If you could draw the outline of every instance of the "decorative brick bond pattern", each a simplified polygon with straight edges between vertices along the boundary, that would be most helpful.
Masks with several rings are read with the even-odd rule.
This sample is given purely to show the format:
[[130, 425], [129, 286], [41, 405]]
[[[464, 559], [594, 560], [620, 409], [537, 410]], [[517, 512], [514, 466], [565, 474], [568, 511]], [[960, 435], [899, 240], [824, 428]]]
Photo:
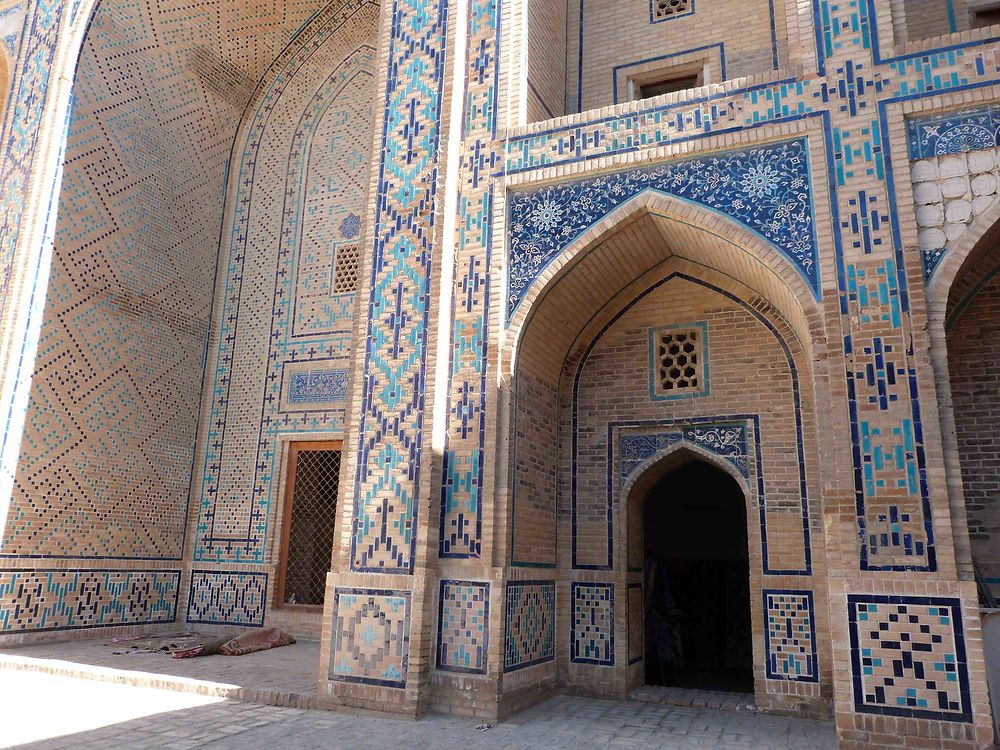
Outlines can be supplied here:
[[555, 581], [518, 581], [507, 583], [506, 595], [504, 671], [509, 672], [553, 660], [555, 655]]
[[345, 429], [346, 389], [351, 360], [354, 296], [333, 294], [332, 269], [337, 243], [356, 236], [366, 182], [379, 9], [375, 3], [352, 0], [330, 10], [304, 32], [257, 98], [238, 143], [227, 208], [229, 215], [220, 251], [219, 292], [204, 395], [200, 458], [194, 484], [198, 518], [193, 559], [200, 563], [267, 563], [274, 527], [276, 499], [283, 473], [281, 439], [299, 433], [340, 437]]
[[180, 579], [180, 570], [98, 570], [22, 571], [0, 571], [0, 632], [65, 630], [174, 622]]
[[489, 584], [483, 583], [443, 580], [440, 584], [440, 594], [438, 627], [437, 668], [449, 671], [474, 674], [485, 674], [487, 663], [489, 607]]
[[339, 588], [334, 590], [334, 610], [332, 652], [328, 678], [334, 681], [350, 682], [389, 687], [406, 687], [409, 650], [410, 592], [352, 588]]
[[848, 601], [855, 710], [866, 713], [967, 722], [971, 720], [971, 700], [960, 607], [958, 599], [898, 596], [848, 595]]

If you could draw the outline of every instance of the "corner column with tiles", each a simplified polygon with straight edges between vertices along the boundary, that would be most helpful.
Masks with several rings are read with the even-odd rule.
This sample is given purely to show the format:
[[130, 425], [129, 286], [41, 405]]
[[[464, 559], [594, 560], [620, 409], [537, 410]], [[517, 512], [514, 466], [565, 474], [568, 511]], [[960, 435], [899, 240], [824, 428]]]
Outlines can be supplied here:
[[[467, 4], [435, 0], [394, 0], [383, 5], [378, 93], [373, 157], [365, 228], [360, 238], [358, 347], [350, 387], [349, 421], [332, 573], [328, 575], [319, 683], [320, 697], [333, 703], [419, 716], [431, 702], [430, 675], [438, 663], [474, 671], [476, 664], [463, 656], [469, 650], [455, 641], [434, 652], [438, 627], [461, 638], [487, 605], [488, 585], [458, 580], [436, 581], [442, 428], [434, 404], [445, 396], [449, 365], [439, 359], [440, 337], [447, 337], [454, 258], [452, 230], [458, 187], [455, 183], [457, 117], [451, 101], [462, 93]], [[438, 599], [447, 604], [447, 612], [436, 611]]]

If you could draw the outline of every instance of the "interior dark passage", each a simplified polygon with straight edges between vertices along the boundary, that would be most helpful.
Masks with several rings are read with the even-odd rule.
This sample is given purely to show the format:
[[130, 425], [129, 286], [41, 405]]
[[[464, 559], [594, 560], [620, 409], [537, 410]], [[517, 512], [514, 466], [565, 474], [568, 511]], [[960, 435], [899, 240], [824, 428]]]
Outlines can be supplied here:
[[674, 470], [651, 490], [644, 506], [644, 578], [646, 631], [645, 675], [647, 684], [716, 690], [753, 692], [752, 649], [747, 528], [744, 493], [739, 484], [724, 471], [695, 460]]

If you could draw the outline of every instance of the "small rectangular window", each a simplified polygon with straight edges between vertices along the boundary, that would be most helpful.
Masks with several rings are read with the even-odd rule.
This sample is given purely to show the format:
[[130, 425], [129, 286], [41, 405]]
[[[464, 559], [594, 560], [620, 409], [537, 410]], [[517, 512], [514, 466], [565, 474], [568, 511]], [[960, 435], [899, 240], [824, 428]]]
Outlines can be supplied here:
[[358, 283], [359, 267], [359, 246], [355, 244], [340, 244], [334, 250], [332, 274], [333, 275], [332, 294], [336, 295], [356, 292]]
[[703, 85], [705, 81], [704, 63], [696, 65], [686, 64], [678, 66], [645, 73], [636, 76], [630, 79], [630, 91], [632, 100], [646, 99], [664, 94], [691, 89]]
[[693, 12], [693, 0], [651, 0], [651, 20], [655, 22], [669, 19], [675, 17], [689, 14]]
[[694, 88], [698, 86], [700, 76], [696, 75], [684, 75], [657, 80], [639, 84], [639, 99], [645, 99], [650, 98], [664, 94]]
[[972, 28], [982, 28], [1000, 24], [1000, 3], [985, 6], [972, 9], [971, 14], [971, 22], [970, 24]]
[[653, 401], [658, 400], [704, 396], [709, 393], [708, 344], [708, 327], [705, 321], [650, 329], [650, 396]]
[[338, 441], [294, 442], [288, 446], [287, 476], [278, 593], [279, 606], [298, 606], [321, 607], [324, 603], [327, 573], [331, 565], [340, 470], [342, 442]]

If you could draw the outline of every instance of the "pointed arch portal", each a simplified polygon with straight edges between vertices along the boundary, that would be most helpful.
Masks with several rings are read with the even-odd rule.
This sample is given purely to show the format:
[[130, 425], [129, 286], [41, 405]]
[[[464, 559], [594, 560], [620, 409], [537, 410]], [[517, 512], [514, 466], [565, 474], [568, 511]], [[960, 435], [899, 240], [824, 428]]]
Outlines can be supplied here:
[[643, 642], [644, 676], [645, 684], [741, 692], [753, 692], [753, 671], [750, 564], [747, 518], [747, 496], [740, 482], [718, 462], [681, 446], [649, 466], [632, 486], [629, 502], [639, 533], [629, 540], [631, 559], [641, 551], [643, 563]]

